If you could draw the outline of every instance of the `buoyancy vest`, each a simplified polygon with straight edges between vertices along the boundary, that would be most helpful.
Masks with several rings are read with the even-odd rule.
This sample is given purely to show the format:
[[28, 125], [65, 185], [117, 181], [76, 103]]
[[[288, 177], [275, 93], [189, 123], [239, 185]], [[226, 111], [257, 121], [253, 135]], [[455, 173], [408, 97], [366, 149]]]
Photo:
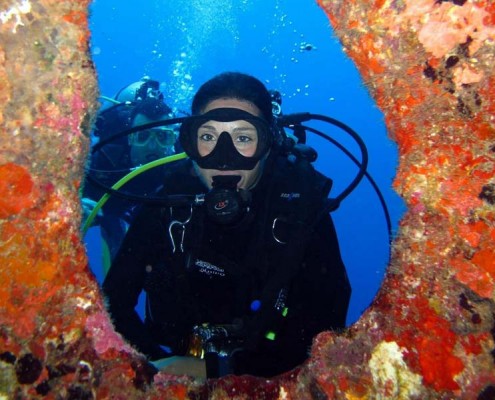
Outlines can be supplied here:
[[[328, 201], [327, 197], [332, 185], [332, 181], [315, 170], [309, 162], [302, 159], [292, 159], [273, 156], [266, 161], [262, 185], [266, 196], [263, 200], [261, 209], [255, 210], [256, 218], [251, 221], [247, 215], [245, 223], [254, 224], [251, 233], [249, 249], [243, 257], [240, 267], [267, 265], [262, 286], [255, 297], [249, 300], [252, 304], [257, 303], [249, 312], [238, 315], [246, 339], [245, 348], [256, 348], [260, 340], [271, 339], [283, 322], [292, 280], [296, 274], [301, 263], [313, 228], [327, 209]], [[184, 351], [184, 338], [189, 332], [189, 321], [198, 319], [198, 305], [194, 303], [194, 297], [188, 279], [189, 266], [195, 261], [204, 230], [204, 214], [187, 208], [162, 209], [165, 233], [170, 243], [169, 249], [176, 248], [175, 252], [164, 256], [161, 281], [168, 281], [165, 285], [153, 290], [150, 286], [157, 285], [156, 276], [148, 279], [148, 299], [159, 292], [161, 299], [160, 304], [167, 304], [166, 310], [161, 310], [159, 320], [153, 318], [153, 312], [150, 301], [148, 301], [147, 319], [157, 338], [165, 332], [173, 342], [172, 347], [179, 353]], [[166, 180], [165, 185], [173, 187], [175, 178], [171, 173], [170, 181]], [[187, 222], [174, 225], [174, 221]], [[184, 183], [180, 181], [178, 191]]]
[[271, 179], [271, 190], [267, 200], [267, 214], [260, 234], [257, 238], [256, 250], [250, 252], [247, 256], [247, 262], [258, 263], [267, 255], [273, 260], [270, 273], [261, 293], [260, 300], [260, 308], [250, 317], [246, 319], [247, 340], [245, 344], [245, 348], [255, 348], [261, 339], [274, 339], [286, 314], [291, 283], [298, 271], [304, 257], [305, 251], [313, 229], [318, 221], [325, 213], [329, 205], [328, 195], [332, 185], [332, 181], [315, 170], [307, 160], [297, 158], [290, 161], [285, 158], [277, 158], [275, 162]]

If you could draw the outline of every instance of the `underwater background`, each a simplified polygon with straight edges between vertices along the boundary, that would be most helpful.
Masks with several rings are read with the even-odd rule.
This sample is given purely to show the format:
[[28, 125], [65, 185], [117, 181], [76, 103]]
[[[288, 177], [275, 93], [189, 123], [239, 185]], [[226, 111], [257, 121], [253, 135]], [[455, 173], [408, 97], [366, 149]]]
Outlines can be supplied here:
[[[404, 209], [403, 203], [391, 188], [397, 162], [397, 148], [388, 137], [381, 112], [376, 108], [351, 61], [346, 57], [339, 42], [334, 38], [326, 16], [313, 0], [286, 1], [240, 0], [188, 0], [172, 1], [146, 0], [139, 2], [108, 0], [94, 0], [91, 6], [91, 53], [96, 67], [101, 95], [113, 97], [118, 90], [146, 75], [161, 82], [167, 104], [178, 110], [188, 111], [192, 96], [202, 83], [216, 74], [229, 70], [245, 72], [260, 78], [269, 89], [277, 89], [283, 96], [283, 113], [308, 112], [325, 115], [339, 120], [357, 132], [365, 142], [369, 153], [368, 171], [382, 192], [390, 214], [394, 233]], [[343, 257], [353, 289], [347, 323], [354, 323], [369, 305], [380, 286], [389, 258], [389, 234], [383, 208], [370, 183], [365, 178], [332, 214], [336, 227]], [[308, 133], [308, 143], [319, 152], [315, 167], [334, 181], [331, 197], [339, 195], [356, 175], [358, 168], [349, 158], [333, 145]], [[92, 269], [101, 280], [101, 250], [98, 227], [90, 228], [85, 238]], [[323, 131], [341, 143], [360, 161], [359, 147], [345, 132], [327, 124], [315, 122], [312, 126]]]

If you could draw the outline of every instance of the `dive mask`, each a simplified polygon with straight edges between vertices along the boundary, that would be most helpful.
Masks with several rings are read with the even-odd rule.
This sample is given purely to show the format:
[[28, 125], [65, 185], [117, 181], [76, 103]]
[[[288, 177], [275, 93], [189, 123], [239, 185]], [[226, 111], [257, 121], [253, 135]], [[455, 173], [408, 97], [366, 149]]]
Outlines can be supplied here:
[[[180, 128], [179, 140], [182, 147], [189, 157], [204, 169], [229, 170], [252, 170], [261, 159], [268, 153], [273, 141], [273, 137], [270, 127], [266, 121], [243, 110], [235, 108], [218, 108], [201, 115], [188, 117], [183, 122]], [[241, 125], [244, 129], [250, 132], [245, 135], [235, 132], [215, 132], [209, 133], [206, 127], [209, 121], [225, 122], [242, 121], [248, 122]], [[253, 156], [244, 156], [239, 150], [250, 141], [256, 144]], [[200, 156], [199, 144], [202, 139], [209, 146], [207, 154]]]
[[175, 144], [176, 138], [174, 130], [166, 128], [160, 127], [157, 127], [138, 131], [130, 136], [130, 140], [131, 144], [138, 146], [147, 146], [151, 140], [155, 140], [160, 146], [165, 147], [172, 146]]

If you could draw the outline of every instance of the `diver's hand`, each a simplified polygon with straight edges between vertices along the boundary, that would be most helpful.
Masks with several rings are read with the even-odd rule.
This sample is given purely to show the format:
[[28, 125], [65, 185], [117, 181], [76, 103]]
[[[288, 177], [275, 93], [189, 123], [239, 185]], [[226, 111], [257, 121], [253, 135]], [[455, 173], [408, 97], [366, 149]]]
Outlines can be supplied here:
[[174, 357], [165, 358], [161, 359], [151, 362], [157, 369], [166, 373], [176, 375], [186, 375], [202, 380], [206, 380], [206, 366], [205, 361], [195, 357], [190, 357], [172, 356]]

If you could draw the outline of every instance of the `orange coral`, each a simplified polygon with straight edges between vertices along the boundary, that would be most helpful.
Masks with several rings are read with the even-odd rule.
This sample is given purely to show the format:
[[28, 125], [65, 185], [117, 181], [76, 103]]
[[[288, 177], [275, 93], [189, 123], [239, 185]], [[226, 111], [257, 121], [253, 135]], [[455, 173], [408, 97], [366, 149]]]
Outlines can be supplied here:
[[495, 294], [495, 283], [493, 278], [486, 272], [481, 270], [474, 264], [470, 261], [465, 259], [461, 255], [449, 261], [450, 265], [455, 273], [456, 278], [462, 283], [483, 298], [492, 298]]
[[4, 219], [12, 215], [17, 214], [23, 210], [32, 207], [35, 203], [39, 194], [27, 169], [14, 163], [0, 164], [0, 219]]

